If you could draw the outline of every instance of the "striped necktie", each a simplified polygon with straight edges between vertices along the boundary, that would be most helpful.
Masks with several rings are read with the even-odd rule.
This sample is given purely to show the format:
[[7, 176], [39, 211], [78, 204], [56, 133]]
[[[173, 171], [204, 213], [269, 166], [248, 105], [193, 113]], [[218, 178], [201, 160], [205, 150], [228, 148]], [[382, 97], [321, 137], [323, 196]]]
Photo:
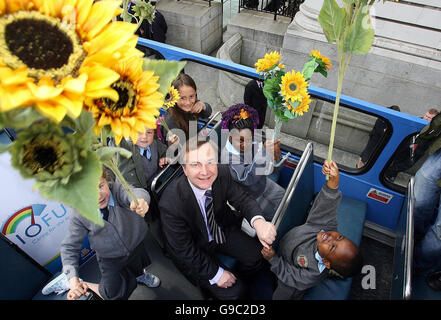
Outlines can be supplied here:
[[221, 226], [218, 226], [215, 220], [213, 210], [213, 199], [211, 190], [207, 190], [205, 193], [206, 198], [205, 203], [205, 208], [207, 219], [208, 225], [213, 236], [217, 244], [221, 244], [225, 243], [225, 236], [223, 232], [220, 227]]
[[149, 160], [151, 160], [151, 152], [150, 147], [146, 147], [148, 148], [144, 149], [143, 156], [147, 158]]

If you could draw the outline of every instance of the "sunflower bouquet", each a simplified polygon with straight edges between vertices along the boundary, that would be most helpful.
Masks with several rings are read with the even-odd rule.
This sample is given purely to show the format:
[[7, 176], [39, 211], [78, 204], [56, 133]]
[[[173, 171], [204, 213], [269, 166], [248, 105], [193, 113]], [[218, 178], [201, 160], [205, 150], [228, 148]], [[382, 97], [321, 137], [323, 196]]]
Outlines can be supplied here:
[[98, 184], [103, 164], [112, 170], [125, 186], [129, 189], [118, 169], [119, 156], [130, 157], [130, 152], [117, 146], [122, 138], [130, 138], [136, 142], [138, 132], [144, 131], [145, 127], [156, 127], [156, 119], [171, 81], [177, 76], [185, 63], [143, 59], [143, 53], [136, 49], [137, 38], [134, 34], [138, 25], [122, 21], [112, 21], [124, 11], [120, 7], [121, 1], [113, 0], [95, 2], [87, 0], [61, 0], [57, 1], [29, 0], [0, 0], [0, 129], [11, 128], [17, 132], [17, 138], [9, 145], [0, 146], [0, 152], [8, 151], [11, 155], [11, 164], [26, 178], [35, 179], [35, 188], [46, 198], [62, 202], [76, 209], [85, 217], [99, 225], [103, 223], [98, 211], [99, 190]]
[[279, 63], [282, 57], [279, 53], [275, 51], [265, 54], [264, 58], [259, 60], [255, 63], [256, 71], [264, 80], [263, 92], [271, 109], [275, 111], [275, 129], [274, 140], [279, 139], [280, 130], [283, 123], [302, 115], [308, 111], [311, 101], [310, 96], [307, 91], [309, 85], [309, 81], [313, 73], [318, 72], [327, 77], [327, 73], [330, 69], [332, 65], [329, 58], [322, 56], [318, 50], [312, 50], [309, 59], [304, 65], [303, 69], [300, 73], [293, 70], [289, 72], [285, 72], [285, 65]]

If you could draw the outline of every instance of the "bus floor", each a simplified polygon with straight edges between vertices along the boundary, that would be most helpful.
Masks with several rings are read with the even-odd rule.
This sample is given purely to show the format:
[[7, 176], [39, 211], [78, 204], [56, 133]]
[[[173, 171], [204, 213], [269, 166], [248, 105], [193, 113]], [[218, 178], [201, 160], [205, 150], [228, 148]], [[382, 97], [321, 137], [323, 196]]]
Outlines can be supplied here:
[[166, 257], [157, 243], [149, 232], [148, 237], [148, 243], [149, 255], [152, 262], [150, 266], [148, 266], [148, 272], [152, 273], [160, 278], [161, 282], [160, 286], [156, 288], [149, 288], [143, 285], [138, 285], [129, 298], [129, 300], [202, 300], [203, 297], [199, 289], [189, 282], [174, 265], [170, 258]]
[[[363, 257], [365, 266], [369, 266], [365, 272], [357, 276], [353, 279], [349, 300], [389, 300], [392, 280], [394, 248], [367, 237], [363, 237], [361, 243], [361, 250]], [[149, 288], [143, 285], [138, 285], [128, 300], [203, 300], [203, 297], [199, 289], [190, 283], [178, 270], [170, 259], [163, 254], [161, 249], [153, 238], [149, 232], [147, 243], [152, 264], [148, 267], [148, 271], [158, 276], [161, 280], [161, 285], [156, 288]], [[93, 261], [87, 262], [86, 271], [90, 276], [85, 281], [99, 282], [99, 270], [94, 256]]]
[[392, 286], [394, 248], [368, 237], [363, 236], [360, 248], [363, 258], [364, 269], [362, 269], [362, 273], [355, 277], [353, 279], [349, 300], [389, 300]]

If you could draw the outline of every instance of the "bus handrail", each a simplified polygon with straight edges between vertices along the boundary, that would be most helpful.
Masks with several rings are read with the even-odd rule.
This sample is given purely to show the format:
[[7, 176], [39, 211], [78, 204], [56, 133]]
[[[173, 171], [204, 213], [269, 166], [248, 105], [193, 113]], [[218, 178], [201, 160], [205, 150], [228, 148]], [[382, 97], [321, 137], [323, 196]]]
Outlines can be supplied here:
[[407, 212], [406, 229], [405, 263], [404, 274], [403, 297], [404, 300], [410, 300], [411, 296], [412, 284], [412, 270], [413, 258], [414, 240], [413, 242], [414, 234], [414, 205], [415, 201], [414, 186], [414, 181], [415, 179], [413, 175], [409, 180], [408, 187]]
[[302, 155], [292, 176], [287, 187], [284, 195], [279, 205], [271, 222], [275, 225], [276, 229], [278, 228], [293, 195], [297, 185], [310, 157], [312, 156], [313, 152], [313, 143], [309, 142], [306, 147]]
[[169, 164], [162, 170], [160, 172], [153, 180], [151, 184], [151, 190], [154, 194], [158, 194], [161, 189], [162, 186], [167, 185], [168, 182], [175, 177], [175, 175], [179, 172], [179, 168], [178, 166], [175, 170], [162, 185], [158, 187], [158, 190], [156, 190], [156, 185], [157, 183], [160, 179], [167, 171], [171, 166], [175, 165], [176, 164], [173, 163]]
[[[206, 129], [208, 129], [208, 126], [219, 116], [217, 115], [221, 115], [221, 113], [222, 112], [218, 111], [210, 118], [208, 122], [204, 124], [200, 131], [200, 135], [203, 135], [203, 130]], [[204, 135], [209, 136], [221, 123], [221, 121], [218, 121], [211, 129], [207, 134], [204, 134]]]

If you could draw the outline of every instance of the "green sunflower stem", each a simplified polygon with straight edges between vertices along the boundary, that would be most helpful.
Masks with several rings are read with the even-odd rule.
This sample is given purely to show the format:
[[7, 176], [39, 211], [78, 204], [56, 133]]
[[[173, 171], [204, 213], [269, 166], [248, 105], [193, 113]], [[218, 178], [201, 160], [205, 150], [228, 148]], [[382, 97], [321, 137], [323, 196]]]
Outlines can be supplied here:
[[128, 5], [130, 1], [128, 0], [123, 0], [123, 11], [121, 15], [121, 16], [123, 19], [123, 21], [131, 23], [132, 17], [132, 16], [128, 11]]
[[115, 175], [123, 185], [126, 190], [134, 203], [138, 206], [138, 201], [132, 191], [127, 182], [119, 170], [117, 166], [114, 162], [115, 161], [110, 161], [106, 163], [106, 165]]
[[[349, 62], [351, 55], [350, 53], [341, 53], [339, 61], [339, 65], [338, 84], [336, 98], [334, 108], [333, 118], [332, 122], [330, 140], [328, 152], [328, 157], [327, 159], [329, 163], [332, 159], [333, 148], [336, 128], [338, 115], [340, 99], [342, 89], [343, 79], [348, 68]], [[326, 175], [326, 180], [329, 180], [329, 175]]]
[[274, 134], [273, 139], [275, 142], [278, 138], [279, 140], [282, 124], [283, 126], [283, 121], [276, 115], [274, 119], [275, 123], [274, 128]]
[[[126, 180], [118, 169], [119, 155], [116, 156], [118, 156], [118, 160], [117, 160], [113, 157], [109, 160], [104, 161], [103, 164], [109, 168], [115, 175], [123, 185], [126, 190], [134, 203], [138, 206], [138, 202], [136, 198], [128, 184]], [[107, 145], [108, 132], [106, 130], [107, 128], [103, 127], [100, 134], [101, 136], [101, 147], [106, 147]]]

